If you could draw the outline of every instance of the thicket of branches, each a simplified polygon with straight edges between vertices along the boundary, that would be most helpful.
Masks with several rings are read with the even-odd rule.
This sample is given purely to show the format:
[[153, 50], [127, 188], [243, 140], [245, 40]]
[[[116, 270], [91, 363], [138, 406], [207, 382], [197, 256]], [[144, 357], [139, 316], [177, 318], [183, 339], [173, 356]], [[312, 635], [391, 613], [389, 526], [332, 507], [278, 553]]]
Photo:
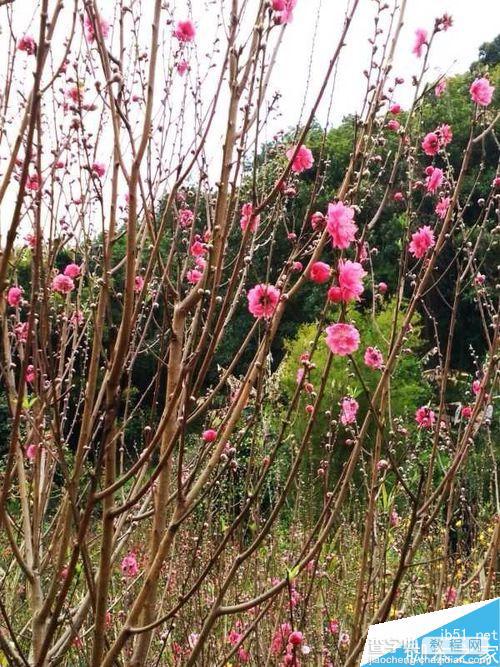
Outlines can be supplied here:
[[[353, 20], [366, 2], [349, 1], [317, 90], [307, 89], [299, 125], [265, 141], [275, 107], [273, 72], [295, 8], [294, 0], [234, 0], [174, 10], [170, 3], [116, 1], [100, 8], [94, 0], [40, 0], [30, 25], [20, 32], [20, 5], [15, 0], [0, 7], [3, 57], [0, 128], [2, 235], [0, 262], [1, 382], [6, 416], [0, 427], [0, 657], [10, 665], [110, 665], [357, 664], [368, 626], [395, 617], [493, 596], [500, 535], [493, 408], [498, 382], [498, 307], [497, 278], [500, 186], [498, 134], [498, 41], [482, 47], [479, 59], [464, 76], [429, 78], [432, 45], [453, 23], [447, 14], [414, 35], [413, 103], [402, 109], [398, 99], [403, 82], [396, 61], [407, 2], [376, 2], [370, 53], [363, 106], [337, 128], [316, 121], [321, 104], [335, 104], [336, 75]], [[197, 47], [204, 12], [213, 19], [213, 49], [202, 56]], [[223, 116], [223, 143], [216, 141]]]

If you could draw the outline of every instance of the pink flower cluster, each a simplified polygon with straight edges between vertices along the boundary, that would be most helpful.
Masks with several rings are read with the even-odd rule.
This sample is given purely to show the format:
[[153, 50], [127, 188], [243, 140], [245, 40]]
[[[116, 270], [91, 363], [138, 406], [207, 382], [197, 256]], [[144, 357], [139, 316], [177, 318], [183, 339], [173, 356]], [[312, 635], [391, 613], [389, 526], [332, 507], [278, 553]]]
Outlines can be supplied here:
[[338, 286], [332, 286], [328, 292], [328, 299], [333, 302], [346, 302], [360, 300], [360, 295], [364, 292], [363, 278], [367, 275], [360, 263], [347, 260], [340, 260], [338, 267]]

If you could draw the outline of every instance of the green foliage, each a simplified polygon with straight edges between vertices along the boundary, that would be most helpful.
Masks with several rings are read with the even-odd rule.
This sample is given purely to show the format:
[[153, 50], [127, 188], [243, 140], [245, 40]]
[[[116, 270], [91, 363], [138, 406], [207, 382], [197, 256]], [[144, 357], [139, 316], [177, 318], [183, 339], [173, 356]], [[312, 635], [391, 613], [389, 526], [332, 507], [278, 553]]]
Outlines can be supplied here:
[[[335, 357], [326, 383], [322, 407], [338, 414], [338, 403], [346, 395], [354, 396], [360, 405], [359, 419], [369, 407], [363, 385], [371, 392], [375, 389], [381, 373], [368, 368], [363, 361], [364, 350], [369, 346], [378, 347], [386, 357], [392, 330], [396, 302], [392, 300], [373, 317], [370, 311], [351, 310], [348, 315], [348, 320], [353, 322], [361, 333], [362, 346], [353, 356], [357, 366], [361, 379], [354, 374], [344, 358]], [[403, 354], [395, 369], [391, 381], [393, 389], [390, 408], [392, 416], [405, 416], [413, 414], [417, 408], [428, 400], [430, 393], [428, 385], [422, 381], [423, 364], [420, 352], [423, 348], [421, 317], [415, 314], [411, 331], [408, 335], [407, 347], [411, 352]], [[301, 325], [297, 337], [285, 343], [287, 354], [280, 369], [280, 380], [283, 391], [289, 399], [296, 389], [300, 355], [310, 349], [310, 343], [314, 338], [317, 327], [316, 323]], [[310, 372], [309, 379], [317, 389], [329, 354], [324, 335], [322, 335], [312, 360], [317, 367]], [[398, 312], [396, 331], [402, 321], [402, 313]], [[306, 422], [305, 416], [300, 425], [300, 431]]]

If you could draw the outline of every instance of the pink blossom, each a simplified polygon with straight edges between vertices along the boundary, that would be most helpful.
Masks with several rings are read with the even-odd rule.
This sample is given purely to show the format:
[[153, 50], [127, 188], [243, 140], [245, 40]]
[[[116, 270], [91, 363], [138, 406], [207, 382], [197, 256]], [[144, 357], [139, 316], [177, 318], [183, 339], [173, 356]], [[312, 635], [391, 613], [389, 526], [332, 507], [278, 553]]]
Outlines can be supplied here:
[[291, 626], [289, 622], [284, 622], [278, 627], [273, 636], [271, 643], [271, 654], [276, 655], [281, 654], [284, 649], [289, 636], [292, 630]]
[[338, 286], [333, 286], [331, 287], [330, 287], [327, 293], [327, 298], [330, 302], [335, 303], [339, 303], [343, 301], [342, 292], [341, 288]]
[[66, 97], [76, 104], [77, 103], [81, 102], [83, 90], [81, 85], [80, 84], [70, 87], [66, 92]]
[[461, 410], [461, 416], [465, 419], [470, 419], [472, 415], [472, 408], [469, 406], [463, 406]]
[[188, 62], [184, 59], [182, 59], [176, 64], [176, 68], [179, 75], [183, 76], [189, 68], [189, 66]]
[[453, 137], [453, 133], [450, 125], [446, 124], [441, 124], [436, 128], [435, 132], [438, 136], [440, 145], [445, 146], [452, 142]]
[[470, 91], [471, 99], [477, 104], [481, 106], [487, 106], [491, 103], [493, 94], [495, 87], [491, 85], [488, 79], [484, 77], [478, 78], [470, 85]]
[[26, 183], [26, 189], [32, 191], [37, 191], [40, 189], [41, 183], [39, 175], [35, 172], [34, 174], [28, 175]]
[[426, 182], [426, 187], [428, 192], [433, 193], [441, 186], [444, 178], [443, 172], [440, 168], [428, 167], [426, 170], [427, 177]]
[[217, 431], [214, 429], [206, 429], [202, 434], [202, 438], [204, 442], [212, 442], [216, 440], [217, 436]]
[[362, 279], [368, 274], [363, 269], [361, 264], [357, 262], [353, 262], [349, 260], [345, 261], [341, 260], [338, 267], [338, 280], [342, 296], [342, 300], [346, 302], [354, 300], [359, 300], [361, 295], [364, 290]]
[[445, 592], [444, 599], [445, 605], [451, 605], [455, 604], [457, 597], [457, 590], [453, 587], [448, 587], [446, 591]]
[[387, 292], [388, 288], [387, 284], [384, 282], [379, 282], [378, 287], [377, 285], [378, 290], [381, 294], [385, 294]]
[[174, 32], [174, 36], [181, 42], [192, 42], [194, 39], [196, 34], [196, 30], [194, 25], [192, 21], [188, 19], [183, 21], [178, 21]]
[[323, 228], [325, 220], [325, 216], [320, 212], [315, 212], [311, 217], [311, 225], [313, 229], [314, 230]]
[[344, 323], [338, 323], [329, 326], [326, 330], [327, 336], [326, 341], [328, 346], [333, 354], [341, 356], [345, 356], [351, 354], [358, 349], [360, 342], [360, 335], [358, 330], [352, 325]]
[[82, 311], [80, 310], [75, 310], [72, 316], [70, 321], [73, 326], [80, 326], [84, 321], [84, 316]]
[[134, 577], [139, 573], [139, 568], [135, 554], [133, 552], [129, 552], [122, 560], [121, 565], [121, 570], [123, 575], [130, 578]]
[[142, 276], [138, 275], [134, 277], [134, 292], [139, 293], [141, 292], [144, 286], [144, 279]]
[[28, 330], [29, 326], [28, 322], [21, 322], [16, 325], [14, 330], [16, 337], [19, 342], [26, 342], [28, 337]]
[[[87, 41], [91, 43], [95, 41], [96, 35], [93, 23], [91, 19], [88, 15], [85, 15], [84, 22], [84, 28], [85, 34]], [[104, 39], [108, 39], [110, 28], [110, 24], [105, 20], [99, 17], [99, 22], [102, 35]]]
[[247, 296], [248, 300], [248, 308], [250, 313], [257, 318], [264, 318], [268, 319], [272, 317], [280, 298], [280, 291], [274, 286], [263, 284], [258, 284], [249, 291]]
[[492, 183], [492, 187], [496, 189], [500, 188], [500, 176], [496, 176], [493, 181]]
[[397, 202], [401, 202], [404, 201], [404, 196], [402, 192], [395, 192], [393, 195], [393, 200]]
[[31, 444], [27, 446], [25, 451], [26, 455], [27, 458], [32, 461], [36, 458], [36, 454], [39, 447], [35, 444]]
[[374, 370], [379, 370], [382, 368], [384, 360], [382, 354], [378, 348], [370, 346], [366, 348], [364, 356], [364, 361], [367, 366]]
[[443, 95], [447, 88], [447, 80], [443, 77], [436, 85], [434, 90], [435, 96], [439, 98]]
[[422, 227], [412, 235], [412, 241], [410, 242], [409, 249], [415, 258], [420, 258], [424, 257], [428, 250], [435, 245], [435, 239], [433, 231], [428, 225]]
[[338, 634], [338, 633], [340, 629], [340, 624], [338, 620], [336, 619], [330, 619], [327, 624], [327, 628], [329, 633], [333, 635]]
[[472, 392], [475, 394], [473, 395], [477, 395], [480, 393], [481, 389], [481, 384], [480, 380], [477, 380], [477, 379], [473, 381], [472, 386]]
[[449, 14], [445, 13], [441, 18], [437, 19], [438, 27], [439, 30], [447, 31], [448, 29], [452, 27], [453, 23], [453, 19]]
[[197, 284], [201, 279], [203, 274], [202, 273], [199, 269], [192, 269], [187, 272], [186, 277], [187, 282], [191, 284]]
[[389, 518], [389, 523], [391, 527], [397, 527], [400, 521], [400, 517], [396, 509], [397, 508], [393, 508], [390, 513]]
[[445, 218], [449, 208], [451, 200], [450, 197], [445, 197], [440, 199], [436, 205], [435, 210], [436, 213], [441, 220]]
[[36, 248], [37, 243], [36, 236], [32, 234], [27, 234], [24, 240], [31, 249], [32, 249]]
[[314, 160], [311, 150], [304, 145], [301, 145], [298, 150], [294, 158], [293, 157], [297, 147], [292, 147], [286, 152], [286, 156], [289, 160], [293, 160], [291, 167], [292, 171], [299, 174], [313, 166]]
[[194, 257], [196, 257], [203, 256], [207, 251], [207, 249], [205, 245], [198, 240], [195, 240], [191, 246], [190, 250], [190, 254]]
[[12, 286], [8, 291], [7, 296], [7, 300], [8, 304], [12, 307], [16, 307], [20, 304], [22, 297], [22, 289], [16, 286]]
[[292, 265], [292, 270], [295, 272], [300, 272], [303, 270], [303, 266], [301, 262], [299, 261], [294, 261]]
[[302, 632], [298, 631], [293, 631], [289, 636], [288, 640], [290, 644], [294, 645], [295, 646], [300, 645], [303, 641], [303, 636]]
[[396, 115], [397, 115], [401, 112], [401, 108], [400, 104], [395, 103], [391, 105], [389, 110], [391, 114]]
[[240, 663], [245, 664], [249, 662], [250, 660], [250, 652], [243, 647], [240, 647], [237, 653], [238, 659]]
[[345, 632], [342, 632], [339, 637], [339, 644], [341, 644], [343, 646], [347, 646], [350, 642], [350, 637], [349, 633]]
[[253, 234], [256, 230], [260, 222], [260, 215], [253, 215], [253, 207], [252, 203], [247, 203], [242, 206], [241, 211], [240, 227], [244, 232], [248, 227]]
[[357, 230], [357, 226], [354, 221], [354, 208], [345, 205], [342, 201], [334, 204], [330, 203], [328, 207], [328, 211], [327, 228], [332, 238], [333, 246], [340, 249], [346, 249], [355, 240], [355, 234]]
[[432, 429], [436, 419], [435, 413], [429, 407], [423, 406], [418, 408], [415, 415], [415, 419], [419, 427], [419, 428]]
[[320, 284], [328, 281], [330, 277], [331, 270], [329, 265], [323, 262], [318, 261], [313, 263], [309, 270], [309, 277], [312, 281]]
[[487, 277], [483, 274], [479, 273], [478, 272], [474, 278], [474, 285], [479, 286], [480, 286], [484, 285], [486, 278]]
[[30, 384], [33, 383], [36, 377], [35, 367], [31, 364], [27, 366], [25, 374], [25, 381]]
[[418, 28], [415, 32], [415, 40], [412, 52], [414, 54], [419, 58], [422, 56], [423, 46], [427, 44], [427, 39], [428, 37], [426, 29]]
[[387, 128], [392, 131], [396, 132], [398, 131], [400, 127], [400, 122], [395, 119], [390, 119], [387, 124]]
[[440, 144], [438, 135], [434, 132], [429, 132], [424, 138], [422, 142], [422, 147], [425, 153], [430, 156], [436, 155], [439, 150]]
[[297, 3], [297, 0], [273, 0], [272, 8], [277, 12], [276, 18], [278, 23], [282, 24], [286, 24], [292, 22], [293, 18], [293, 11]]
[[357, 411], [358, 413], [359, 406], [358, 402], [353, 398], [349, 397], [345, 397], [341, 403], [341, 414], [340, 419], [342, 424], [345, 426], [356, 421]]
[[186, 228], [190, 227], [193, 223], [194, 219], [194, 212], [189, 209], [185, 208], [180, 210], [178, 216], [180, 225], [182, 228]]
[[81, 267], [78, 265], [74, 263], [70, 263], [65, 267], [64, 271], [64, 275], [69, 277], [73, 279], [77, 278], [80, 275], [81, 271]]
[[52, 290], [59, 293], [63, 294], [67, 294], [71, 292], [75, 287], [74, 281], [68, 276], [60, 273], [55, 276], [52, 282]]
[[104, 176], [106, 172], [106, 168], [104, 164], [96, 161], [92, 165], [92, 172], [98, 176], [100, 179]]
[[32, 36], [28, 35], [24, 35], [17, 41], [17, 49], [28, 54], [28, 55], [32, 55], [36, 54], [37, 46], [35, 40]]

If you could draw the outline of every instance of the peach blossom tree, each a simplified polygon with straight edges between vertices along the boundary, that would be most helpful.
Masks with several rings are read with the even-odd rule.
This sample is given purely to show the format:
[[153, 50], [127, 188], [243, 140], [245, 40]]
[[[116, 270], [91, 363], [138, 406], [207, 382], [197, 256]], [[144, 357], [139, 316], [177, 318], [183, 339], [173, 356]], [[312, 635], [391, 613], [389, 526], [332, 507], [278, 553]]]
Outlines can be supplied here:
[[[485, 240], [493, 244], [497, 230], [500, 178], [497, 174], [470, 220], [475, 184], [483, 167], [470, 159], [495, 135], [498, 112], [488, 71], [469, 79], [468, 139], [456, 170], [448, 157], [455, 138], [445, 116], [438, 127], [425, 127], [421, 109], [429, 98], [445, 94], [445, 79], [429, 76], [432, 43], [453, 25], [448, 14], [437, 18], [429, 30], [417, 29], [414, 45], [400, 44], [406, 3], [374, 1], [374, 26], [364, 78], [365, 96], [355, 118], [348, 163], [336, 191], [327, 190], [329, 112], [341, 94], [335, 82], [352, 26], [366, 2], [351, 0], [332, 36], [326, 65], [303, 87], [305, 108], [269, 143], [279, 105], [273, 76], [301, 0], [228, 0], [199, 2], [51, 0], [29, 3], [0, 1], [2, 51], [0, 141], [1, 252], [0, 256], [1, 388], [8, 406], [8, 438], [0, 450], [0, 659], [10, 665], [110, 665], [357, 664], [368, 626], [394, 616], [492, 596], [500, 528], [491, 509], [466, 565], [448, 557], [460, 476], [478, 442], [494, 460], [489, 414], [498, 379], [498, 300], [481, 272]], [[452, 263], [457, 269], [447, 341], [432, 335], [433, 398], [409, 415], [393, 412], [399, 386], [391, 381], [408, 355], [426, 295], [440, 286]], [[454, 378], [451, 362], [460, 303], [472, 290], [480, 315], [471, 325], [483, 330], [487, 351], [464, 390], [459, 418], [450, 420], [447, 395]], [[285, 401], [272, 353], [289, 312], [300, 308], [305, 288], [313, 290], [321, 306], [301, 353], [285, 361], [297, 376]], [[397, 281], [387, 286], [377, 274], [374, 235], [388, 205], [400, 205]], [[412, 100], [402, 108], [396, 49], [414, 49]], [[229, 364], [219, 364], [229, 327], [244, 310]], [[313, 441], [322, 447], [320, 472], [306, 470]], [[331, 381], [339, 368], [348, 380]], [[321, 141], [310, 145], [313, 126]], [[387, 327], [379, 338], [381, 312]], [[327, 119], [317, 125], [326, 103]]]

